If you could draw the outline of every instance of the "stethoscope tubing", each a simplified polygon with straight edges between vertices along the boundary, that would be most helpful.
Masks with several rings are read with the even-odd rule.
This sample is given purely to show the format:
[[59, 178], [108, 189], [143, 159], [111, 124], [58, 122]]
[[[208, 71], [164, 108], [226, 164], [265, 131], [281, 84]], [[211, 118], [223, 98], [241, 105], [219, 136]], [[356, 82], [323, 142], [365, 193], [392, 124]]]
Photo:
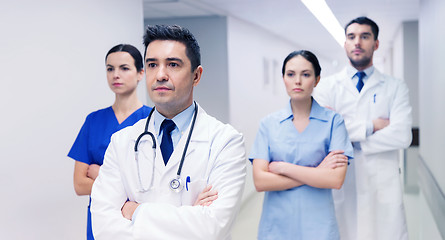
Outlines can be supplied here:
[[138, 146], [141, 138], [146, 135], [149, 134], [152, 139], [152, 148], [155, 149], [156, 149], [156, 143], [154, 135], [150, 132], [149, 133], [148, 128], [149, 122], [153, 113], [155, 109], [154, 107], [153, 107], [149, 114], [145, 125], [145, 129], [143, 133], [139, 135], [137, 139], [136, 140], [134, 148], [135, 153], [136, 152], [138, 152]]
[[183, 152], [180, 163], [179, 168], [178, 166], [177, 176], [180, 176], [181, 174], [182, 168], [189, 143], [190, 143], [191, 136], [194, 129], [195, 124], [198, 112], [198, 109], [195, 101], [195, 111], [190, 129], [185, 146]]
[[[178, 191], [182, 190], [182, 184], [180, 180], [181, 173], [186, 154], [191, 137], [195, 124], [198, 112], [197, 104], [194, 102], [195, 107], [194, 111], [194, 115], [185, 146], [181, 158], [180, 165], [179, 165], [176, 178], [171, 181], [170, 185], [173, 191]], [[152, 115], [155, 110], [155, 107], [153, 107], [148, 116], [145, 126], [144, 132], [137, 137], [134, 148], [136, 161], [138, 166], [138, 174], [141, 187], [143, 192], [147, 192], [147, 189], [144, 189], [142, 183], [139, 170], [138, 148], [140, 141], [145, 135], [149, 135], [152, 140], [152, 148], [155, 155], [156, 149], [156, 140], [153, 133], [149, 132], [148, 129], [149, 123]], [[178, 181], [179, 185], [175, 188], [172, 187], [172, 183], [175, 181]], [[151, 186], [153, 183], [154, 169], [153, 169]], [[154, 167], [154, 161], [153, 164]]]

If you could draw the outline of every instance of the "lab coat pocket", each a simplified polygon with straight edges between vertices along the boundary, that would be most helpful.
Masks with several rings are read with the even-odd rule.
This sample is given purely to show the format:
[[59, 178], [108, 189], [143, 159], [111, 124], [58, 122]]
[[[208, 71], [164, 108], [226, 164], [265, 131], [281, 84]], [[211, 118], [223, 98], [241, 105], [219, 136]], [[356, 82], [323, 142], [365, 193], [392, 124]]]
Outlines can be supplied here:
[[160, 193], [159, 193], [155, 190], [151, 188], [146, 190], [149, 190], [147, 191], [138, 191], [134, 192], [134, 199], [130, 198], [129, 199], [129, 200], [138, 202], [139, 203], [153, 202], [157, 201], [155, 199], [156, 196], [159, 196]]
[[371, 119], [382, 118], [388, 119], [389, 117], [389, 109], [390, 111], [389, 103], [390, 105], [389, 98], [384, 94], [380, 94], [374, 93], [371, 100]]
[[196, 180], [190, 179], [190, 183], [187, 179], [184, 188], [182, 192], [182, 201], [183, 205], [193, 205], [195, 202], [198, 196], [206, 186], [206, 181], [202, 179]]

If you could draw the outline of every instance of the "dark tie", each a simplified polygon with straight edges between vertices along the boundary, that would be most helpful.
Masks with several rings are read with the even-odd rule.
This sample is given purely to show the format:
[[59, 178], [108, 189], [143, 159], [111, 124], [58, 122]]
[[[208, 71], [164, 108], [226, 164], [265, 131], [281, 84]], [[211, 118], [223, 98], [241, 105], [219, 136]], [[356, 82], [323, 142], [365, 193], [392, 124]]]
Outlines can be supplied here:
[[356, 75], [358, 78], [358, 82], [356, 86], [357, 90], [360, 92], [362, 89], [364, 85], [363, 80], [363, 79], [366, 75], [366, 73], [361, 71], [359, 72], [357, 72]]
[[162, 139], [160, 147], [163, 158], [165, 165], [166, 165], [173, 151], [173, 145], [171, 136], [171, 132], [175, 129], [176, 125], [175, 124], [172, 120], [166, 119], [162, 122], [161, 126], [161, 130], [163, 133]]

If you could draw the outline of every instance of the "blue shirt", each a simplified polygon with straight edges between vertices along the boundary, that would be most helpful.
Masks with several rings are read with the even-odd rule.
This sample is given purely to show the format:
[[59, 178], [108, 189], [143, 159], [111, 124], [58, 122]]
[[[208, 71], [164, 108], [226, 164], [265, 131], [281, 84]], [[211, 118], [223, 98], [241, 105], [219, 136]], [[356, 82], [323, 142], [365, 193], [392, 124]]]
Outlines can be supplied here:
[[[119, 124], [111, 105], [110, 107], [93, 112], [88, 115], [72, 147], [68, 154], [68, 156], [75, 160], [91, 165], [94, 164], [102, 165], [106, 149], [110, 143], [112, 134], [126, 127], [133, 125], [141, 119], [147, 118], [151, 108], [146, 106], [143, 106], [131, 114], [129, 117]], [[92, 233], [91, 220], [91, 214], [90, 209], [88, 206], [87, 219], [87, 240], [93, 240], [94, 238]]]
[[75, 160], [88, 164], [95, 164], [102, 165], [105, 152], [110, 142], [112, 134], [126, 127], [131, 126], [141, 119], [148, 117], [151, 107], [143, 106], [131, 114], [129, 117], [119, 124], [117, 119], [111, 106], [110, 107], [93, 112], [88, 115], [72, 147], [68, 154], [68, 156]]
[[[353, 149], [347, 133], [343, 119], [340, 115], [331, 110], [322, 107], [313, 99], [308, 125], [302, 133], [298, 132], [292, 122], [293, 116], [290, 104], [284, 109], [269, 115], [262, 119], [249, 159], [263, 159], [269, 161], [283, 161], [303, 166], [316, 167], [331, 150], [344, 150], [347, 157], [353, 158]], [[263, 208], [258, 234], [258, 239], [321, 239], [332, 240], [339, 239], [339, 235], [332, 196], [331, 189], [324, 189], [316, 188], [306, 185], [282, 191], [271, 191], [265, 193]]]
[[[349, 65], [346, 68], [347, 74], [348, 76], [352, 81], [355, 87], [357, 85], [358, 81], [358, 76], [355, 74], [359, 71], [353, 67]], [[370, 78], [373, 73], [375, 68], [374, 66], [371, 66], [366, 69], [362, 71], [366, 74], [365, 76], [362, 80], [365, 85], [367, 81]]]
[[[171, 119], [175, 124], [176, 126], [174, 130], [171, 133], [172, 141], [174, 149], [175, 147], [188, 127], [191, 122], [193, 115], [195, 111], [195, 105], [193, 102], [189, 107], [181, 112]], [[157, 134], [157, 139], [159, 143], [162, 141], [162, 132], [160, 132], [160, 127], [162, 123], [166, 118], [162, 115], [155, 108], [154, 117], [154, 124], [155, 130]]]

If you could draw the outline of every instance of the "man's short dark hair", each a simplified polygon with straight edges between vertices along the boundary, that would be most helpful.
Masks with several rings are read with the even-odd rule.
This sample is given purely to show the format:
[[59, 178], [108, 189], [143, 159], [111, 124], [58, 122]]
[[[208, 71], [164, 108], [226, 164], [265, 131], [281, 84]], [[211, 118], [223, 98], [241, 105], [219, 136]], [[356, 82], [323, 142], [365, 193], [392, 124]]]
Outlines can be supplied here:
[[352, 20], [345, 26], [345, 35], [347, 30], [347, 29], [350, 25], [354, 23], [368, 25], [371, 27], [372, 32], [374, 36], [374, 40], [376, 40], [378, 39], [379, 29], [378, 25], [372, 20], [366, 17], [362, 16], [363, 17], [359, 17]]
[[145, 47], [144, 59], [145, 59], [147, 48], [149, 44], [153, 41], [158, 40], [170, 40], [177, 41], [183, 43], [186, 47], [186, 54], [189, 59], [191, 63], [191, 71], [194, 71], [197, 67], [201, 65], [201, 61], [200, 48], [197, 41], [191, 32], [187, 29], [177, 25], [148, 25], [146, 29], [143, 40]]

